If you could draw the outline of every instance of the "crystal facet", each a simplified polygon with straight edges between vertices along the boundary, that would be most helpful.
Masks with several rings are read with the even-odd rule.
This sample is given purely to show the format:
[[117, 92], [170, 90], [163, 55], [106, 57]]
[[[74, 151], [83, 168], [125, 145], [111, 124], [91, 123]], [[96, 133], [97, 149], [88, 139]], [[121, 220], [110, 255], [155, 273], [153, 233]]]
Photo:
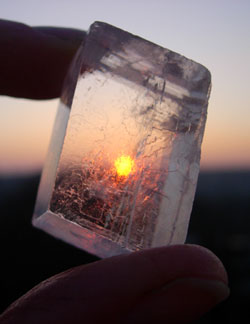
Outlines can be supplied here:
[[34, 225], [55, 236], [101, 257], [105, 257], [145, 248], [184, 242], [186, 236], [199, 170], [200, 150], [205, 124], [210, 85], [210, 73], [205, 67], [169, 50], [107, 24], [96, 21], [90, 28], [84, 45], [79, 49], [68, 75], [58, 111], [48, 154], [41, 179], [33, 221]]

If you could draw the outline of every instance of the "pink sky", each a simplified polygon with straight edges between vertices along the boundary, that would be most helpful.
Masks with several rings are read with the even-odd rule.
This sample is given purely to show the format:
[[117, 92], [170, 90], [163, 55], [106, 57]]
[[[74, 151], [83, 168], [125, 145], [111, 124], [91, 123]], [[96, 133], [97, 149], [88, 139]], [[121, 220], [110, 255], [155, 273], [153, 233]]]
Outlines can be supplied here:
[[[66, 26], [85, 29], [95, 20], [105, 21], [180, 53], [204, 65], [211, 71], [213, 86], [208, 112], [208, 118], [202, 150], [201, 169], [249, 169], [250, 165], [250, 65], [249, 61], [250, 53], [250, 1], [239, 1], [224, 0], [220, 1], [212, 0], [208, 2], [198, 0], [180, 1], [173, 2], [165, 0], [151, 1], [140, 0], [133, 2], [119, 0], [97, 1], [75, 1], [73, 6], [69, 1], [49, 1], [14, 0], [5, 2], [1, 9], [1, 18], [19, 21], [32, 25], [47, 25]], [[0, 174], [18, 172], [32, 172], [41, 168], [44, 161], [58, 101], [56, 100], [42, 102], [0, 97]], [[60, 6], [60, 15], [57, 7]]]

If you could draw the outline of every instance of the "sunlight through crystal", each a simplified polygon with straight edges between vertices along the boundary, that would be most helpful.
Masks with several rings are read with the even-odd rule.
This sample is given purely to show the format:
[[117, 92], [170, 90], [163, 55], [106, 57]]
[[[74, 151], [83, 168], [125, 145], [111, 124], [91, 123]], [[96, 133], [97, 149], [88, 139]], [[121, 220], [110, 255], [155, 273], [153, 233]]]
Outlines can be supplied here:
[[129, 156], [121, 155], [123, 156], [118, 157], [115, 162], [115, 166], [117, 173], [119, 176], [123, 176], [127, 177], [131, 172], [134, 165], [134, 160]]

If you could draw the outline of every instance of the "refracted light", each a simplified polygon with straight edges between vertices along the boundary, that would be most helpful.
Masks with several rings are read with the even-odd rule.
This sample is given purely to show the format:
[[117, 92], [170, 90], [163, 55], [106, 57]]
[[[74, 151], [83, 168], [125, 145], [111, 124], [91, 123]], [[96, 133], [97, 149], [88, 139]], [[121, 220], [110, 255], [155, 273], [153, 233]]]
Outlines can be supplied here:
[[206, 68], [178, 54], [107, 24], [96, 22], [91, 26], [83, 46], [79, 49], [69, 73], [56, 119], [56, 125], [41, 182], [33, 220], [34, 225], [63, 240], [100, 257], [106, 257], [148, 248], [173, 244], [184, 243], [197, 180], [201, 141], [204, 133], [206, 110], [210, 88], [210, 73]]
[[122, 155], [116, 159], [114, 163], [116, 170], [117, 174], [120, 176], [128, 176], [131, 172], [133, 168], [134, 164], [134, 160], [129, 156]]

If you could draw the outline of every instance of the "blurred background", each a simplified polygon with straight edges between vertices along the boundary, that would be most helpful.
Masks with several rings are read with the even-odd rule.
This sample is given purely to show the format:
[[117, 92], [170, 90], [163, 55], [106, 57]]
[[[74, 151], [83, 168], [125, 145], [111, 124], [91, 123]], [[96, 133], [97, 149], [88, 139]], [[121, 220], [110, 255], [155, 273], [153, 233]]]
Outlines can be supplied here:
[[[188, 242], [206, 246], [219, 256], [228, 270], [231, 293], [231, 297], [196, 323], [213, 323], [216, 319], [228, 323], [250, 323], [250, 314], [248, 307], [250, 300], [250, 147], [250, 62], [250, 1], [246, 0], [235, 1], [231, 0], [178, 0], [174, 1], [162, 0], [98, 0], [21, 0], [0, 0], [0, 18], [21, 22], [33, 26], [55, 26], [70, 27], [87, 30], [90, 24], [97, 20], [107, 22], [177, 52], [206, 66], [212, 73], [212, 91], [209, 104], [207, 124], [202, 149], [201, 171], [191, 219]], [[73, 266], [93, 261], [97, 258], [54, 239], [46, 234], [32, 228], [30, 222], [33, 211], [40, 174], [45, 158], [55, 115], [59, 100], [36, 101], [17, 99], [1, 96], [0, 101], [0, 204], [1, 280], [1, 310], [36, 284], [50, 276]]]

